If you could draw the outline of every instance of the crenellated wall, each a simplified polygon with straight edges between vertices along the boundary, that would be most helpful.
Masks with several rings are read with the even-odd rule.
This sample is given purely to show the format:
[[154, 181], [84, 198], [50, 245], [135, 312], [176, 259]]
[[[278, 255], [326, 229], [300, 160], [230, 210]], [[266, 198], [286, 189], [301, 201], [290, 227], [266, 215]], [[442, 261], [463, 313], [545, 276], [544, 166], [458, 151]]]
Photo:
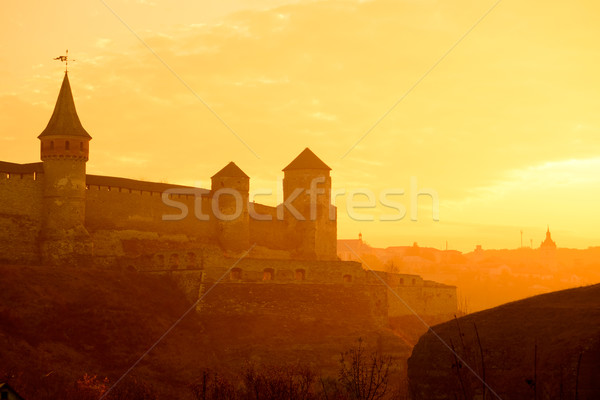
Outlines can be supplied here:
[[[386, 317], [391, 318], [409, 315], [451, 315], [456, 312], [456, 288], [427, 281], [416, 275], [384, 273], [363, 270], [360, 263], [331, 260], [306, 259], [307, 250], [300, 247], [307, 243], [295, 240], [299, 232], [295, 230], [293, 220], [282, 220], [281, 208], [252, 203], [248, 204], [247, 237], [239, 236], [242, 246], [224, 247], [219, 237], [224, 226], [217, 223], [213, 210], [213, 192], [203, 189], [87, 174], [85, 194], [85, 227], [93, 244], [93, 257], [89, 264], [108, 267], [118, 266], [156, 273], [176, 274], [183, 290], [193, 302], [202, 294], [204, 285], [216, 282], [240, 285], [333, 285], [343, 291], [347, 288], [375, 293], [375, 309], [385, 303]], [[39, 249], [44, 217], [44, 177], [42, 163], [24, 164], [0, 163], [0, 261], [15, 263], [40, 263]], [[303, 225], [311, 239], [312, 251], [322, 255], [330, 254], [336, 237], [336, 221], [321, 215], [317, 220]], [[228, 241], [236, 240], [236, 235], [229, 235]], [[249, 249], [249, 253], [240, 260], [240, 256]], [[330, 211], [335, 216], [335, 208], [330, 205]]]
[[[97, 236], [94, 232], [129, 230], [127, 231], [153, 232], [162, 235], [186, 235], [190, 240], [205, 243], [221, 243], [219, 237], [223, 235], [223, 224], [219, 224], [214, 214], [212, 192], [204, 189], [102, 176], [88, 175], [86, 195], [86, 227], [92, 236]], [[254, 246], [275, 250], [287, 251], [291, 254], [300, 254], [300, 250], [289, 233], [289, 221], [282, 220], [282, 215], [278, 208], [251, 202], [248, 206], [248, 240], [242, 235], [238, 238], [233, 231], [229, 233], [225, 249], [244, 250]], [[324, 237], [320, 241], [321, 245], [331, 247], [335, 240], [335, 220], [323, 226]], [[239, 245], [230, 243], [239, 238]], [[164, 197], [166, 192], [171, 192], [167, 198]]]
[[[104, 257], [119, 257], [128, 254], [127, 247], [122, 240], [130, 241], [137, 237], [141, 241], [151, 241], [149, 251], [156, 252], [172, 247], [157, 245], [161, 240], [181, 242], [182, 234], [188, 242], [209, 244], [219, 243], [218, 237], [223, 227], [218, 224], [213, 213], [212, 194], [210, 190], [105, 176], [87, 175], [85, 195], [85, 227], [94, 240], [94, 255]], [[10, 253], [4, 250], [2, 259], [24, 259], [37, 260], [38, 245], [37, 240], [40, 233], [40, 219], [43, 215], [43, 163], [26, 164], [0, 163], [0, 178], [3, 184], [0, 194], [0, 213], [3, 219], [5, 245], [15, 242]], [[252, 246], [263, 249], [262, 255], [267, 258], [296, 257], [303, 253], [299, 243], [291, 235], [290, 222], [282, 220], [282, 213], [275, 207], [253, 203], [249, 205], [248, 232], [249, 242], [241, 236], [238, 251]], [[322, 235], [317, 242], [321, 246], [331, 246], [335, 239], [335, 221], [320, 224], [322, 232], [318, 233], [316, 225], [312, 225], [314, 229], [313, 236]], [[236, 240], [236, 235], [230, 235], [229, 241]], [[173, 192], [165, 199], [165, 192]]]
[[30, 264], [39, 262], [39, 238], [42, 222], [42, 204], [43, 176], [41, 163], [23, 165], [0, 162], [0, 262], [19, 263]]
[[196, 203], [200, 203], [204, 213], [208, 213], [210, 209], [210, 201], [206, 196], [199, 198], [192, 194], [173, 194], [169, 196], [170, 200], [186, 207], [188, 212], [184, 218], [180, 209], [166, 205], [162, 197], [162, 191], [146, 191], [133, 188], [104, 185], [89, 184], [86, 193], [86, 228], [91, 232], [102, 230], [133, 230], [174, 234], [183, 234], [208, 240], [215, 236], [215, 226], [208, 221], [203, 221], [197, 218], [194, 213]]

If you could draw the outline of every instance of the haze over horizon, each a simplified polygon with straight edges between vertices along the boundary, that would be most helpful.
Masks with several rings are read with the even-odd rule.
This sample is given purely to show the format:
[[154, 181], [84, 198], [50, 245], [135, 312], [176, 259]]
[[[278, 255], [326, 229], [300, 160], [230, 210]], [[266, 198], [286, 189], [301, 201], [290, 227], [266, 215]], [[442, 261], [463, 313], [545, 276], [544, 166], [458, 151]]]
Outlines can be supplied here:
[[[404, 188], [405, 196], [394, 198], [408, 209], [402, 221], [354, 221], [347, 216], [343, 197], [338, 199], [338, 239], [356, 238], [359, 231], [372, 246], [418, 245], [471, 251], [478, 243], [485, 248], [517, 248], [522, 228], [524, 245], [540, 246], [548, 224], [559, 247], [583, 248], [600, 245], [598, 205], [600, 201], [600, 98], [600, 45], [599, 4], [590, 1], [527, 3], [501, 1], [455, 48], [451, 48], [497, 2], [457, 1], [293, 1], [285, 0], [198, 2], [139, 0], [80, 2], [65, 0], [51, 3], [27, 1], [5, 4], [0, 18], [2, 83], [0, 87], [0, 161], [26, 163], [39, 161], [38, 134], [44, 129], [52, 112], [65, 66], [51, 59], [70, 51], [69, 75], [80, 119], [92, 138], [88, 173], [210, 187], [210, 176], [233, 160], [251, 177], [251, 189], [277, 189], [283, 167], [307, 146], [332, 168], [333, 187], [350, 191], [366, 187], [377, 195], [388, 188]], [[418, 222], [410, 221], [410, 177], [417, 177], [418, 188], [433, 188], [440, 198], [440, 222], [431, 221], [430, 199], [421, 197]], [[355, 144], [416, 82], [420, 82], [361, 142]], [[276, 204], [276, 195], [256, 197], [257, 202]], [[199, 97], [235, 131], [239, 138], [208, 110]], [[378, 206], [375, 216], [394, 211]]]

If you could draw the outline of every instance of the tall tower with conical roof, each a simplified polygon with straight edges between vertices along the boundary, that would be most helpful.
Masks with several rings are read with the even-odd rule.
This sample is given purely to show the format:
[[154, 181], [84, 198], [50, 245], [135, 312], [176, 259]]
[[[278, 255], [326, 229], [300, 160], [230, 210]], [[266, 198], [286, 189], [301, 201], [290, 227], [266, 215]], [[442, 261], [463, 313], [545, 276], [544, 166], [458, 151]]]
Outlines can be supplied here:
[[296, 256], [307, 259], [330, 260], [336, 259], [337, 234], [336, 213], [335, 207], [331, 203], [331, 185], [330, 168], [307, 147], [288, 165], [284, 169], [283, 189], [284, 203], [290, 204], [297, 213], [284, 207], [284, 218], [288, 229], [288, 240], [294, 244], [294, 251]]
[[248, 210], [249, 192], [249, 176], [242, 171], [234, 162], [231, 162], [211, 177], [211, 195], [213, 218], [216, 224], [217, 239], [222, 248], [226, 250], [237, 251], [247, 250], [249, 247], [249, 214]]
[[81, 124], [76, 111], [67, 73], [66, 71], [53, 113], [47, 126], [38, 137], [41, 142], [41, 158], [44, 170], [44, 182], [43, 197], [44, 217], [40, 242], [42, 259], [46, 264], [57, 265], [76, 263], [91, 252], [91, 242], [84, 226], [85, 212], [86, 166], [89, 156], [89, 143], [91, 137]]

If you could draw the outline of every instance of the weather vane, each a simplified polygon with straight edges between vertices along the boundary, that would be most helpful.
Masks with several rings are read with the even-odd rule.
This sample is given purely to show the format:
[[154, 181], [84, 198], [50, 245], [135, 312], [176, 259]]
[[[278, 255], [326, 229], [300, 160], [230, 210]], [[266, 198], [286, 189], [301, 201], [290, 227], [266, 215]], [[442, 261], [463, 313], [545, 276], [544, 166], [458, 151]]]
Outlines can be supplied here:
[[[54, 58], [54, 60], [58, 60], [62, 62], [65, 62], [65, 72], [68, 72], [68, 64], [69, 60], [68, 53], [68, 48], [65, 55]], [[73, 59], [72, 59], [71, 61], [77, 61]]]

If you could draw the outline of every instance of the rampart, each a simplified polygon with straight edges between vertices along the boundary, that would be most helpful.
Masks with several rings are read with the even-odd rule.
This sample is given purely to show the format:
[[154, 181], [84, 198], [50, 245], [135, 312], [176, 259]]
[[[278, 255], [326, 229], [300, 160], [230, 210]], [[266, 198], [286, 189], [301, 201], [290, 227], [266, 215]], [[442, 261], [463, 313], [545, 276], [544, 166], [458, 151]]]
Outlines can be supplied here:
[[[210, 211], [210, 200], [207, 196], [209, 190], [174, 185], [95, 175], [87, 175], [86, 184], [86, 228], [91, 232], [102, 230], [135, 230], [152, 232], [185, 234], [194, 237], [209, 239], [215, 235], [214, 228], [210, 224], [195, 217], [194, 212], [198, 201], [204, 215]], [[178, 208], [169, 207], [163, 198], [163, 193], [169, 190], [174, 190], [178, 193], [169, 195], [169, 198], [185, 205], [188, 211], [185, 217]], [[166, 216], [174, 220], [164, 220]]]
[[39, 262], [38, 238], [42, 227], [42, 206], [43, 172], [42, 163], [22, 164], [17, 164], [5, 162], [0, 162], [0, 262], [5, 262], [31, 264]]
[[[172, 236], [177, 235], [175, 242], [218, 244], [219, 227], [214, 213], [213, 194], [211, 190], [161, 183], [147, 182], [121, 178], [93, 175], [87, 175], [86, 196], [86, 227], [97, 243], [95, 255], [100, 257], [123, 256], [127, 254], [127, 245], [120, 242], [135, 238], [133, 231], [139, 232], [138, 240], [146, 240], [161, 237], [165, 243], [173, 240]], [[248, 227], [250, 243], [261, 248], [275, 250], [275, 252], [263, 252], [263, 257], [291, 257], [290, 239], [287, 230], [287, 223], [282, 218], [283, 213], [278, 208], [255, 203], [248, 203], [251, 214]], [[151, 243], [150, 248], [153, 252], [164, 250], [170, 247]], [[166, 193], [170, 193], [166, 199]]]
[[[207, 246], [203, 248], [165, 251], [128, 260], [123, 267], [134, 268], [150, 273], [168, 274], [175, 279], [191, 301], [195, 301], [203, 295], [207, 287], [211, 287], [215, 284], [261, 285], [300, 285], [311, 291], [310, 286], [318, 287], [331, 286], [369, 293], [375, 307], [385, 307], [385, 319], [413, 315], [450, 317], [456, 313], [456, 287], [423, 280], [417, 275], [389, 273], [377, 271], [364, 270], [360, 263], [348, 261], [325, 261], [282, 259], [233, 258], [224, 256], [216, 247]], [[202, 310], [205, 302], [201, 302], [198, 307]]]
[[[274, 207], [254, 203], [248, 204], [252, 212], [260, 218], [250, 218], [248, 229], [252, 246], [250, 253], [229, 271], [241, 253], [229, 252], [221, 247], [217, 239], [219, 226], [214, 222], [212, 192], [208, 190], [174, 185], [95, 175], [86, 175], [85, 225], [94, 243], [93, 264], [108, 266], [117, 265], [155, 273], [174, 274], [191, 301], [195, 301], [208, 283], [220, 282], [237, 286], [246, 284], [273, 285], [331, 285], [362, 288], [367, 285], [386, 298], [377, 300], [381, 305], [384, 300], [387, 316], [391, 318], [409, 315], [452, 315], [456, 310], [456, 288], [424, 280], [416, 275], [377, 272], [385, 284], [371, 271], [365, 271], [357, 262], [325, 261], [294, 259], [295, 252], [290, 250], [285, 221], [280, 219], [281, 211]], [[39, 239], [43, 225], [43, 163], [26, 164], [0, 163], [0, 225], [1, 229], [0, 260], [15, 263], [36, 263], [40, 261], [38, 254]], [[167, 198], [187, 207], [187, 215], [181, 219], [181, 210], [165, 202], [164, 192], [174, 192]], [[208, 220], [198, 219], [197, 214], [209, 216]]]
[[[204, 244], [218, 244], [219, 227], [213, 211], [213, 194], [210, 190], [183, 186], [88, 174], [86, 178], [85, 203], [85, 227], [94, 241], [94, 255], [102, 259], [140, 255], [133, 242], [144, 242], [150, 247], [143, 251], [156, 252], [185, 245], [189, 247]], [[4, 249], [0, 247], [0, 259], [30, 263], [39, 262], [39, 239], [42, 227], [44, 163], [22, 164], [0, 162], [0, 214]], [[283, 214], [278, 208], [249, 202], [249, 207], [255, 217], [249, 218], [248, 232], [251, 244], [262, 250], [261, 256], [265, 258], [291, 258], [299, 250], [290, 245], [291, 239], [286, 221], [281, 219]], [[186, 214], [182, 214], [181, 206], [185, 206]], [[171, 193], [165, 198], [167, 191]]]

